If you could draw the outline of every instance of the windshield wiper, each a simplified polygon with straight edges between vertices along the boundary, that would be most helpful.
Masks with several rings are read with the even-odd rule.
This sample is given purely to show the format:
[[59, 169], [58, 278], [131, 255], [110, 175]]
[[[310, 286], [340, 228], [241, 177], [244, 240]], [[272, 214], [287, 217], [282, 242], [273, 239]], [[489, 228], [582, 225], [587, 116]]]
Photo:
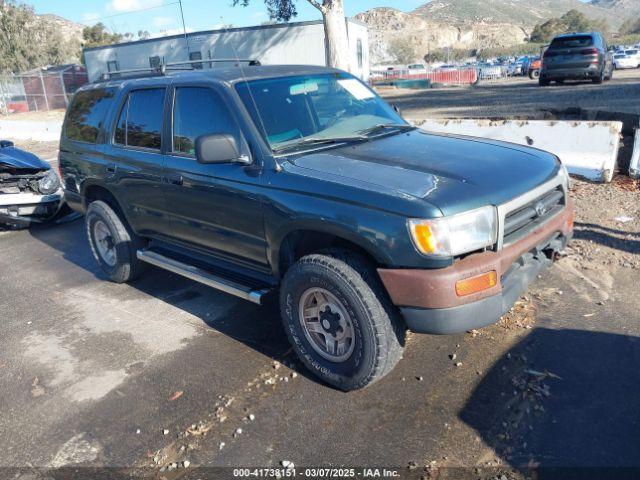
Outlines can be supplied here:
[[274, 153], [278, 153], [309, 145], [316, 145], [340, 143], [346, 143], [350, 142], [368, 140], [368, 137], [364, 135], [352, 135], [354, 136], [332, 137], [311, 137], [305, 138], [293, 143], [272, 148]]
[[395, 129], [401, 131], [406, 131], [415, 129], [417, 127], [407, 124], [384, 123], [386, 124], [378, 124], [368, 128], [359, 131], [360, 134], [364, 135], [368, 135], [387, 129]]

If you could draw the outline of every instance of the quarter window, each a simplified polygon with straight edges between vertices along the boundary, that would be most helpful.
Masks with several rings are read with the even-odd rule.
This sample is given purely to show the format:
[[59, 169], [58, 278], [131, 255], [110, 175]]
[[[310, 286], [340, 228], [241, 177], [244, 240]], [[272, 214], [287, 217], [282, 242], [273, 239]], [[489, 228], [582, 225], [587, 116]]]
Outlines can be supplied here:
[[106, 89], [95, 89], [77, 92], [72, 105], [67, 116], [67, 120], [65, 130], [66, 137], [72, 140], [93, 143], [97, 142], [99, 130], [110, 106], [115, 93], [115, 89], [110, 88]]
[[161, 146], [165, 89], [148, 89], [131, 91], [121, 110], [116, 127], [114, 142], [122, 145], [160, 150]]
[[202, 135], [214, 133], [227, 133], [239, 138], [239, 129], [221, 97], [213, 89], [198, 87], [177, 87], [175, 96], [173, 116], [173, 152], [195, 155], [195, 139]]

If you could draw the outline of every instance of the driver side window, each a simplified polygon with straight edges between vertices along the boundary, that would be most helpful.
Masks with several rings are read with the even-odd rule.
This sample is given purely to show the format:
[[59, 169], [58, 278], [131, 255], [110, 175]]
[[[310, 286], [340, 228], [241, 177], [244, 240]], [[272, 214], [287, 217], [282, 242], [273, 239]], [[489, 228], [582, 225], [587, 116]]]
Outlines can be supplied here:
[[177, 87], [175, 92], [173, 112], [173, 131], [172, 135], [173, 143], [172, 151], [179, 154], [195, 155], [195, 139], [202, 135], [214, 133], [229, 133], [239, 139], [239, 129], [236, 123], [220, 95], [210, 88], [202, 87]]

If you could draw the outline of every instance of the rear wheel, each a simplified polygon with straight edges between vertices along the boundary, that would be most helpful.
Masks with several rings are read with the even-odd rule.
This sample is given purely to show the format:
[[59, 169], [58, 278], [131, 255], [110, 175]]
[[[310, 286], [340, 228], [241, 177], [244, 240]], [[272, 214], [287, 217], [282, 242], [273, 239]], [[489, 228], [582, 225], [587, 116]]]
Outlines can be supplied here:
[[529, 77], [532, 79], [538, 79], [540, 76], [540, 72], [537, 68], [536, 70], [531, 70], [529, 74]]
[[144, 268], [145, 264], [137, 260], [136, 251], [144, 246], [144, 240], [128, 230], [123, 221], [118, 216], [112, 207], [102, 201], [94, 201], [89, 205], [85, 218], [86, 232], [93, 255], [99, 265], [111, 281], [118, 283], [130, 281], [139, 275]]
[[326, 382], [344, 391], [348, 391], [364, 387], [380, 379], [390, 372], [402, 356], [406, 328], [394, 306], [390, 302], [378, 278], [374, 268], [362, 257], [350, 251], [333, 249], [303, 257], [288, 270], [282, 283], [280, 295], [281, 315], [288, 338], [298, 356], [309, 370]]
[[604, 68], [603, 68], [599, 75], [591, 80], [595, 84], [601, 84], [605, 80], [605, 76], [606, 77]]

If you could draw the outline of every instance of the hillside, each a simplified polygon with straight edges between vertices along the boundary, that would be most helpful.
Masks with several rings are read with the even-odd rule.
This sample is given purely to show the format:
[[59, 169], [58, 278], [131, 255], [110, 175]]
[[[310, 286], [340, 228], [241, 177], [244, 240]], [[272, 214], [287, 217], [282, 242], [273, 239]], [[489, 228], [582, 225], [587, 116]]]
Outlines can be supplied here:
[[525, 43], [528, 33], [521, 26], [497, 22], [491, 23], [482, 22], [454, 25], [448, 22], [426, 20], [423, 16], [402, 12], [396, 9], [383, 7], [373, 9], [356, 15], [355, 19], [368, 25], [369, 31], [370, 54], [372, 64], [394, 63], [393, 55], [389, 52], [390, 45], [397, 41], [410, 44], [415, 53], [414, 61], [421, 61], [425, 53], [443, 48], [470, 49], [489, 46], [496, 47], [505, 47]]
[[412, 13], [428, 20], [458, 25], [481, 22], [488, 23], [504, 23], [521, 26], [528, 29], [551, 18], [559, 17], [571, 9], [576, 9], [592, 19], [604, 18], [614, 30], [624, 21], [624, 13], [635, 11], [640, 15], [640, 0], [594, 0], [588, 4], [577, 0], [433, 0], [415, 9]]
[[80, 42], [82, 39], [82, 33], [84, 26], [71, 21], [59, 16], [51, 14], [36, 15], [40, 21], [55, 28], [62, 35], [65, 40], [72, 40]]

